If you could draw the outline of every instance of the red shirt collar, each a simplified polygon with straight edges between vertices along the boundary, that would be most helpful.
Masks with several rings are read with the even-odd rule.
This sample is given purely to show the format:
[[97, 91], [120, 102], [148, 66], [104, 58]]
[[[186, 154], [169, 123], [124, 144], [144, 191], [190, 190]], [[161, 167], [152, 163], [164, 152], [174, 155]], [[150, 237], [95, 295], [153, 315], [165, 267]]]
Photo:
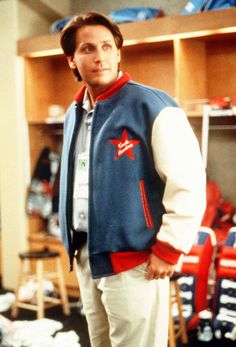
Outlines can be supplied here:
[[[105, 91], [97, 97], [96, 101], [101, 101], [107, 99], [111, 97], [124, 85], [131, 79], [131, 76], [127, 73], [125, 72], [116, 82]], [[75, 97], [75, 101], [80, 102], [84, 99], [83, 98], [86, 88], [84, 85], [76, 95]]]

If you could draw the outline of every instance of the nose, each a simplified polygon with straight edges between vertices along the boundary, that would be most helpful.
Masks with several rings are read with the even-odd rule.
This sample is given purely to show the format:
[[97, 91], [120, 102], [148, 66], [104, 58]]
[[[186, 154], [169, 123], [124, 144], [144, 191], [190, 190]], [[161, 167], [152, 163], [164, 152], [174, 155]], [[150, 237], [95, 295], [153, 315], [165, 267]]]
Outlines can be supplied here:
[[98, 47], [95, 52], [94, 59], [95, 62], [99, 62], [104, 60], [104, 51], [102, 50], [103, 49]]

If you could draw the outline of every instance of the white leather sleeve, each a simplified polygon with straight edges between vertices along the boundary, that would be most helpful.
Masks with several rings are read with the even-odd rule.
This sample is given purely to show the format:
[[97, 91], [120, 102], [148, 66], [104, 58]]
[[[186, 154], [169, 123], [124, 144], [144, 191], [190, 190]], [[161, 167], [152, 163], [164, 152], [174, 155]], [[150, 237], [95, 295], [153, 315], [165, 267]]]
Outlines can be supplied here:
[[156, 239], [166, 243], [183, 253], [188, 253], [191, 248], [197, 233], [205, 210], [206, 198], [206, 184], [205, 171], [202, 160], [198, 142], [195, 135], [183, 110], [175, 107], [166, 107], [161, 112], [156, 119], [153, 125], [152, 134], [152, 147], [154, 155], [155, 167], [162, 180], [165, 182], [165, 188], [163, 202], [166, 212], [163, 217], [162, 225]]

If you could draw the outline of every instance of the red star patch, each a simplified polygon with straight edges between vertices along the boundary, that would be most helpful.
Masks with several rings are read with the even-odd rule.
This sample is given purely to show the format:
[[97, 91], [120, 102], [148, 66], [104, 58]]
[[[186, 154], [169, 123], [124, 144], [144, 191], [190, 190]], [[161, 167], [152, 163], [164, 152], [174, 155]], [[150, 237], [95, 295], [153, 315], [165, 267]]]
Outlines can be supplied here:
[[140, 140], [134, 140], [128, 139], [128, 133], [126, 129], [123, 130], [123, 131], [120, 139], [111, 139], [109, 140], [112, 144], [116, 146], [117, 150], [117, 152], [115, 158], [115, 159], [119, 159], [122, 155], [125, 155], [129, 157], [130, 159], [135, 160], [135, 157], [133, 152], [133, 148], [140, 143]]

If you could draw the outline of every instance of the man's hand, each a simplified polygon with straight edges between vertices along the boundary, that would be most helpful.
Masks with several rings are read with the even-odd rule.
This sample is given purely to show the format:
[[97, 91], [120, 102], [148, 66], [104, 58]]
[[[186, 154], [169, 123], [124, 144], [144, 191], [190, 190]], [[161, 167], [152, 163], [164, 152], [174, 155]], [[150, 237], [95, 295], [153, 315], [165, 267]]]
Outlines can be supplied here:
[[146, 276], [148, 280], [159, 279], [163, 279], [167, 276], [170, 277], [174, 273], [175, 265], [170, 264], [159, 258], [153, 253], [151, 253], [148, 259], [147, 264], [147, 276]]

